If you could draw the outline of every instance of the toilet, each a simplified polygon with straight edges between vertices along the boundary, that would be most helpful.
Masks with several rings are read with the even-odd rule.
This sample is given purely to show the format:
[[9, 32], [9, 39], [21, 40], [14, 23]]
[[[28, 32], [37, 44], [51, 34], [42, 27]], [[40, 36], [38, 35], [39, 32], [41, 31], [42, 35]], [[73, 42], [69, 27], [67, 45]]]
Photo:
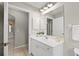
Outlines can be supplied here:
[[75, 56], [79, 56], [79, 48], [74, 48], [74, 54]]

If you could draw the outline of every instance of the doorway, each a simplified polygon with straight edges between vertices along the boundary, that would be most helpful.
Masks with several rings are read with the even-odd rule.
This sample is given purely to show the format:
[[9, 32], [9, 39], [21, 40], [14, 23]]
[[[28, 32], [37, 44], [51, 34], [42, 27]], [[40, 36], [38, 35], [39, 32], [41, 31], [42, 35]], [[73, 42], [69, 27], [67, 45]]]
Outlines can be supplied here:
[[15, 43], [15, 17], [9, 14], [8, 13], [9, 18], [8, 16], [8, 39], [9, 43], [8, 48], [9, 53], [8, 54], [9, 56], [12, 55], [10, 56], [14, 55], [14, 51]]
[[9, 49], [8, 50], [12, 51], [7, 53], [9, 53], [9, 56], [14, 56], [12, 55], [17, 56], [24, 56], [28, 55], [28, 47], [29, 41], [28, 43], [29, 39], [28, 41], [29, 37], [29, 29], [28, 31], [29, 25], [29, 20], [28, 22], [29, 18], [29, 13], [27, 12], [22, 11], [17, 9], [11, 8], [9, 8], [9, 13], [8, 11], [9, 16], [8, 14], [9, 20], [8, 18], [9, 22], [8, 20], [9, 25], [8, 29], [9, 27], [9, 33], [10, 31], [9, 35], [10, 33], [9, 37], [11, 37], [7, 40], [9, 40]]

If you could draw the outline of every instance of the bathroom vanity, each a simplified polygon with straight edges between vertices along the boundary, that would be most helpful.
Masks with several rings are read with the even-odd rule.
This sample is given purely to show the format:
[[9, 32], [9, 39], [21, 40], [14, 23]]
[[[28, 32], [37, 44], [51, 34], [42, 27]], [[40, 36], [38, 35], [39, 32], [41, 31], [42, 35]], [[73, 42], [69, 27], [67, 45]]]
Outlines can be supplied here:
[[31, 45], [30, 46], [31, 50], [31, 54], [35, 56], [63, 56], [63, 40], [58, 41], [54, 40], [57, 38], [54, 37], [46, 39], [45, 37], [36, 37], [32, 36], [31, 39]]
[[[30, 49], [31, 55], [38, 56], [63, 56], [63, 50], [64, 36], [64, 15], [63, 8], [64, 10], [63, 5], [60, 4], [62, 3], [58, 4], [60, 3], [56, 4], [59, 6], [54, 10], [50, 10], [50, 12], [46, 13], [42, 13], [45, 14], [40, 16], [42, 16], [39, 20], [41, 21], [37, 21], [40, 23], [34, 23], [33, 24], [33, 34], [32, 32], [33, 35], [29, 38], [31, 38], [30, 45]], [[40, 33], [43, 34], [40, 32], [44, 32], [44, 34], [42, 35], [46, 35], [47, 36], [40, 36]], [[36, 25], [39, 24], [39, 27], [40, 28], [36, 28], [34, 27], [38, 27], [38, 26], [34, 26], [34, 24]]]

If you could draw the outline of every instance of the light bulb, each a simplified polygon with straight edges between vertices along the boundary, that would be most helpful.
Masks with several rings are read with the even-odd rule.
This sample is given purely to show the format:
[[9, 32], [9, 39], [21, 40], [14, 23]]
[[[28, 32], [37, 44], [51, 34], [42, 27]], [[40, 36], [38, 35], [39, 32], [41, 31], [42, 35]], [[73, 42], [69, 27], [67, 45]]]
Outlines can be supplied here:
[[39, 10], [42, 12], [45, 10], [41, 9]]
[[47, 5], [48, 7], [52, 7], [54, 5], [52, 3]]
[[44, 7], [45, 10], [49, 8], [48, 7]]

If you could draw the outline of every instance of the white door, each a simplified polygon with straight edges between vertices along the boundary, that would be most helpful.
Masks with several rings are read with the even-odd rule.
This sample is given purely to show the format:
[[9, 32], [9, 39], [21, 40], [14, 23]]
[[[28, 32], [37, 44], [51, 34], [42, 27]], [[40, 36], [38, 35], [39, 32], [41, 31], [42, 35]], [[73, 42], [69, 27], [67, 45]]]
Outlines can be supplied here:
[[3, 49], [4, 46], [3, 45], [3, 26], [4, 20], [3, 21], [4, 11], [3, 6], [4, 8], [3, 3], [0, 2], [0, 56], [3, 56], [4, 52], [3, 54], [4, 50], [3, 52], [4, 47]]
[[4, 35], [3, 33], [4, 37], [4, 42], [6, 45], [4, 47], [4, 56], [8, 56], [8, 2], [4, 2]]

